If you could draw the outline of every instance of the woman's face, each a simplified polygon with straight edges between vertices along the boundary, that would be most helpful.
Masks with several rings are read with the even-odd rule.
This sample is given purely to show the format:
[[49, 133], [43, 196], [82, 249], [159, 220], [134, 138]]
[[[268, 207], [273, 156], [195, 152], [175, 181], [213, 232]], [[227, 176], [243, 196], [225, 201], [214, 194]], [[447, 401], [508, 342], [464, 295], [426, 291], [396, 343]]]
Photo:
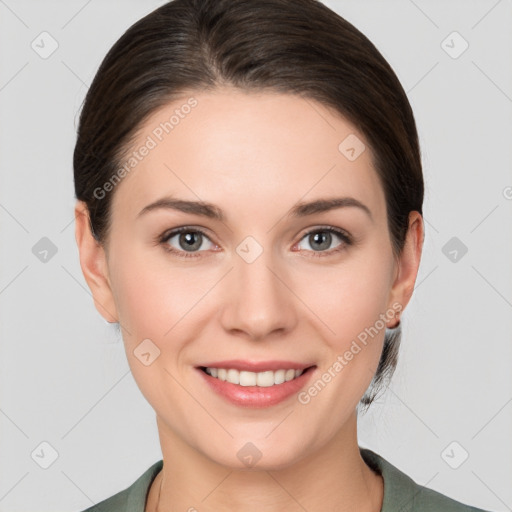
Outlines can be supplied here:
[[[335, 113], [316, 102], [282, 94], [256, 94], [224, 89], [209, 93], [196, 93], [161, 109], [144, 123], [126, 159], [121, 181], [113, 186], [112, 229], [105, 255], [104, 284], [92, 288], [96, 299], [121, 326], [128, 360], [138, 386], [156, 412], [161, 438], [188, 446], [212, 460], [233, 467], [248, 466], [246, 455], [259, 458], [258, 467], [277, 468], [286, 466], [323, 447], [348, 429], [357, 404], [369, 385], [381, 355], [386, 326], [397, 322], [391, 314], [405, 307], [411, 293], [419, 261], [406, 251], [399, 280], [388, 231], [385, 199], [363, 135]], [[230, 380], [241, 378], [248, 387], [208, 376], [201, 367], [233, 368], [227, 375]], [[287, 372], [268, 373], [269, 370], [308, 368], [299, 379], [278, 385]], [[345, 198], [346, 205], [324, 208], [329, 200]], [[199, 209], [198, 202], [210, 205]]]

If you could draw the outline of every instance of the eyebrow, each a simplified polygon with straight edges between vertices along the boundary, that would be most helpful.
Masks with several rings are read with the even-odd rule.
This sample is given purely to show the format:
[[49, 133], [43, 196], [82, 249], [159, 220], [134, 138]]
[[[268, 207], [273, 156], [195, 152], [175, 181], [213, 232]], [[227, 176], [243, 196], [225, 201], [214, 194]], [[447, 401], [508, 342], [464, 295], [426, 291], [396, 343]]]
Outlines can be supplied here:
[[[210, 203], [203, 201], [194, 201], [179, 199], [171, 197], [164, 197], [144, 207], [139, 213], [137, 217], [158, 209], [170, 209], [186, 213], [202, 216], [223, 222], [226, 220], [224, 213], [219, 207]], [[325, 212], [335, 209], [349, 207], [355, 207], [360, 209], [366, 213], [373, 222], [373, 217], [369, 208], [357, 199], [350, 197], [338, 197], [334, 198], [319, 199], [309, 202], [301, 202], [296, 204], [290, 211], [288, 215], [295, 217], [302, 217]]]

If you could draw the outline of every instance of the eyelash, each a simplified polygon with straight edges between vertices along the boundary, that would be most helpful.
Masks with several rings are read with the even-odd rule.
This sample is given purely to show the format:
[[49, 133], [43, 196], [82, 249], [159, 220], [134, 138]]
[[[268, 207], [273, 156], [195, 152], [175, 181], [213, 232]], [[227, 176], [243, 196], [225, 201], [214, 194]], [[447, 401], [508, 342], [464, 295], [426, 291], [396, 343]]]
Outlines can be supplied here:
[[[187, 226], [184, 226], [165, 233], [158, 239], [158, 243], [162, 245], [165, 251], [182, 258], [195, 258], [200, 256], [201, 251], [188, 252], [186, 251], [180, 251], [173, 248], [167, 243], [172, 237], [182, 233], [199, 233], [211, 241], [207, 234], [200, 229]], [[302, 240], [312, 234], [322, 232], [327, 232], [335, 234], [344, 242], [339, 246], [328, 251], [307, 251], [315, 253], [313, 257], [323, 257], [330, 256], [343, 250], [347, 247], [353, 245], [353, 239], [346, 231], [329, 226], [315, 228], [305, 233], [300, 240]]]

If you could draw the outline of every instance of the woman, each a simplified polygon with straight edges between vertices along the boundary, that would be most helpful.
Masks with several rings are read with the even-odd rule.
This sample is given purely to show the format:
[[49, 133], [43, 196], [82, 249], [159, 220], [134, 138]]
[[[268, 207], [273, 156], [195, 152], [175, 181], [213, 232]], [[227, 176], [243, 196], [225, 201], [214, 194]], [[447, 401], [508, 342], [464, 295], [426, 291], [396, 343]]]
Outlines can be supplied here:
[[318, 1], [308, 0], [173, 0], [134, 24], [108, 52], [89, 90], [82, 110], [75, 151], [76, 233], [82, 269], [100, 315], [120, 327], [133, 377], [156, 413], [163, 459], [152, 466], [131, 486], [88, 510], [154, 512], [168, 510], [228, 511], [233, 510], [439, 511], [478, 510], [420, 486], [376, 453], [357, 445], [357, 410], [368, 407], [394, 372], [400, 338], [400, 316], [412, 296], [423, 245], [423, 180], [417, 132], [410, 105], [396, 75], [370, 41], [354, 27]]

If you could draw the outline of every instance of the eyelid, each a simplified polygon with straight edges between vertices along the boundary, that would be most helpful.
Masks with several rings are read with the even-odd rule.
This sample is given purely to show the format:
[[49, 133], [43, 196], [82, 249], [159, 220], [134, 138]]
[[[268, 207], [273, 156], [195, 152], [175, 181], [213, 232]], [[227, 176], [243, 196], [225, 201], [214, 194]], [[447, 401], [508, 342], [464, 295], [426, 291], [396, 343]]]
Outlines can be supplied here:
[[211, 241], [212, 241], [207, 229], [202, 227], [198, 227], [193, 225], [185, 225], [166, 230], [163, 234], [159, 236], [159, 240], [163, 240], [171, 238], [176, 235], [185, 232], [196, 232], [200, 233]]
[[318, 224], [311, 227], [305, 228], [305, 231], [300, 235], [299, 241], [303, 239], [306, 236], [316, 232], [325, 231], [331, 232], [339, 236], [343, 236], [352, 241], [354, 239], [347, 230], [327, 224], [323, 225], [322, 224]]

